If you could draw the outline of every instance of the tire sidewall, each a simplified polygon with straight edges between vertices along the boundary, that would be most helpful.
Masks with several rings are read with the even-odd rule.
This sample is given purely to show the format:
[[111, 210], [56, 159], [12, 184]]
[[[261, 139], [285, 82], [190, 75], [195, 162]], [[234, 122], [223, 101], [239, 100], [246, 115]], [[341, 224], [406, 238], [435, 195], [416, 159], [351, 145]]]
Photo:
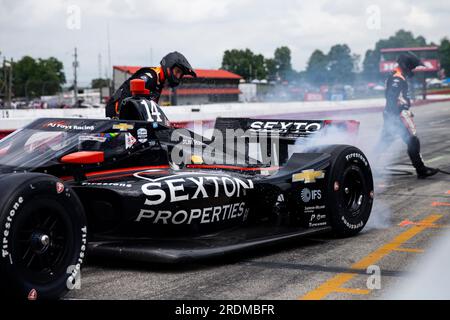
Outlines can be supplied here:
[[[364, 228], [369, 218], [373, 203], [373, 179], [369, 162], [361, 150], [352, 146], [339, 146], [332, 154], [333, 159], [330, 171], [330, 178], [328, 182], [328, 206], [330, 209], [330, 223], [336, 236], [342, 237], [351, 236], [357, 234]], [[352, 215], [346, 207], [344, 203], [344, 177], [351, 171], [356, 174], [361, 178], [362, 184], [362, 203], [359, 209]]]
[[[61, 181], [54, 177], [47, 175], [31, 175], [22, 179], [21, 183], [10, 192], [8, 196], [0, 200], [5, 203], [0, 208], [0, 240], [2, 244], [2, 251], [0, 257], [0, 274], [3, 284], [1, 290], [18, 297], [26, 299], [31, 291], [35, 290], [38, 298], [57, 298], [66, 293], [69, 288], [68, 282], [79, 277], [80, 268], [85, 256], [87, 236], [86, 221], [84, 210], [78, 197], [70, 187], [66, 186], [61, 190]], [[24, 214], [44, 203], [49, 206], [54, 206], [58, 213], [62, 216], [72, 235], [68, 241], [69, 246], [65, 249], [65, 256], [62, 261], [67, 264], [65, 272], [61, 272], [51, 282], [43, 284], [35, 281], [25, 274], [18, 260], [16, 244], [13, 239], [17, 236], [18, 229], [21, 224], [21, 218]], [[10, 177], [9, 183], [14, 184], [14, 177]], [[72, 271], [68, 272], [69, 266]]]

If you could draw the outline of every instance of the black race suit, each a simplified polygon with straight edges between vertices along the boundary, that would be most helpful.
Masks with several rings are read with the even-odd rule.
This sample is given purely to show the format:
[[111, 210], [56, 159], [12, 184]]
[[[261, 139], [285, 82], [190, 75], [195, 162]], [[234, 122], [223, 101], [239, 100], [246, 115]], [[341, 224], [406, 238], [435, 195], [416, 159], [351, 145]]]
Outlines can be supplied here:
[[410, 108], [411, 104], [408, 87], [408, 83], [405, 77], [398, 68], [388, 78], [386, 82], [386, 90], [385, 94], [386, 100], [386, 106], [383, 113], [384, 122], [379, 142], [377, 148], [377, 152], [383, 152], [391, 143], [398, 134], [407, 145], [407, 151], [413, 165], [417, 169], [424, 168], [424, 163], [420, 151], [420, 142], [416, 134], [416, 128]]
[[130, 81], [134, 79], [141, 79], [145, 81], [145, 86], [150, 92], [149, 99], [157, 103], [158, 103], [164, 85], [163, 81], [160, 81], [160, 74], [162, 71], [160, 67], [155, 68], [142, 68], [135, 72], [130, 78], [125, 81], [113, 95], [106, 105], [106, 117], [113, 118], [118, 118], [119, 107], [123, 99], [131, 96], [130, 85]]

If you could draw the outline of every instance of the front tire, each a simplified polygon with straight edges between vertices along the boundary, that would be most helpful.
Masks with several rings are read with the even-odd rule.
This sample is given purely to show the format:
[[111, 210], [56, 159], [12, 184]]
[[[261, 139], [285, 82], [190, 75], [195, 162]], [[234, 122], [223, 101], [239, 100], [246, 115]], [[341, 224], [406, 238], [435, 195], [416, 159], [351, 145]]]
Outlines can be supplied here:
[[24, 299], [52, 299], [59, 298], [76, 285], [80, 275], [80, 268], [85, 256], [87, 241], [86, 219], [83, 207], [75, 192], [53, 176], [33, 173], [12, 174], [0, 179], [0, 189], [5, 190], [0, 198], [0, 234], [2, 238], [2, 253], [0, 257], [0, 294], [6, 296], [14, 296]]

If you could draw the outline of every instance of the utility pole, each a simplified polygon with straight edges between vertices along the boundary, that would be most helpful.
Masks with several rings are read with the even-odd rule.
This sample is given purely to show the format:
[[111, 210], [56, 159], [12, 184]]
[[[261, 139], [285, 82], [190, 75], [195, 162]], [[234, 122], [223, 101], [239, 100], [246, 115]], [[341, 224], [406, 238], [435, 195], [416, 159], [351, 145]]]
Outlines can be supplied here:
[[[7, 80], [6, 63], [6, 59], [4, 56], [3, 61], [3, 69], [2, 67], [3, 73], [2, 82], [2, 86], [0, 89], [0, 93], [2, 93], [4, 98], [6, 97], [7, 84]], [[7, 107], [5, 106], [7, 105], [3, 104], [3, 108]]]
[[109, 21], [107, 24], [107, 45], [108, 63], [108, 67], [109, 71], [108, 71], [108, 75], [107, 80], [108, 78], [109, 93], [109, 95], [111, 98], [113, 89], [112, 90], [113, 85], [111, 82], [111, 77], [109, 76], [109, 72], [112, 72], [111, 71], [111, 47], [110, 38]]
[[102, 75], [101, 77], [102, 69], [102, 58], [101, 53], [99, 53], [98, 58], [98, 78], [101, 79]]
[[150, 47], [150, 67], [154, 67], [153, 62], [153, 49], [154, 48]]
[[75, 46], [74, 53], [74, 60], [73, 64], [74, 72], [74, 85], [73, 83], [74, 90], [74, 94], [75, 106], [78, 102], [78, 95], [77, 78], [77, 70], [78, 66], [77, 53], [77, 49]]
[[13, 59], [11, 58], [9, 69], [9, 76], [8, 93], [8, 98], [9, 104], [8, 106], [10, 110], [12, 107], [12, 87], [13, 69]]
[[[6, 101], [5, 106], [6, 108], [11, 109], [12, 105], [12, 84], [13, 64], [13, 60], [12, 57], [10, 61], [7, 61], [5, 58], [3, 64], [4, 72], [5, 92], [4, 90], [5, 98]], [[8, 68], [8, 71], [6, 71], [6, 68]]]

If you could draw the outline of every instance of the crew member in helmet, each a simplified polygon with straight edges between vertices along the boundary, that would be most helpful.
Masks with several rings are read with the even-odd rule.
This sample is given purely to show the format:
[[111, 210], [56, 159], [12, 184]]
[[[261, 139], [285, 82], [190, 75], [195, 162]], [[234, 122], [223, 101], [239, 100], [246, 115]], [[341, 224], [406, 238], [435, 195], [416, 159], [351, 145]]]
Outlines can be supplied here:
[[410, 110], [411, 105], [410, 96], [407, 79], [414, 75], [413, 70], [418, 66], [423, 65], [418, 57], [411, 52], [400, 54], [397, 60], [398, 66], [387, 79], [385, 95], [386, 99], [386, 105], [383, 114], [384, 122], [380, 138], [376, 148], [376, 152], [383, 152], [398, 134], [407, 145], [407, 151], [412, 163], [416, 170], [418, 178], [425, 178], [433, 175], [437, 173], [439, 169], [429, 168], [424, 164], [420, 150], [420, 142], [417, 134], [412, 112]]
[[187, 59], [180, 53], [175, 51], [168, 54], [164, 57], [162, 59], [159, 67], [150, 68], [146, 67], [142, 68], [137, 71], [128, 79], [123, 83], [108, 102], [106, 109], [106, 117], [113, 118], [118, 118], [119, 112], [119, 107], [123, 99], [131, 96], [130, 85], [130, 81], [134, 79], [141, 79], [145, 81], [145, 88], [149, 90], [149, 99], [158, 103], [162, 90], [166, 84], [173, 88], [179, 85], [183, 77], [187, 75], [196, 77], [196, 74]]

